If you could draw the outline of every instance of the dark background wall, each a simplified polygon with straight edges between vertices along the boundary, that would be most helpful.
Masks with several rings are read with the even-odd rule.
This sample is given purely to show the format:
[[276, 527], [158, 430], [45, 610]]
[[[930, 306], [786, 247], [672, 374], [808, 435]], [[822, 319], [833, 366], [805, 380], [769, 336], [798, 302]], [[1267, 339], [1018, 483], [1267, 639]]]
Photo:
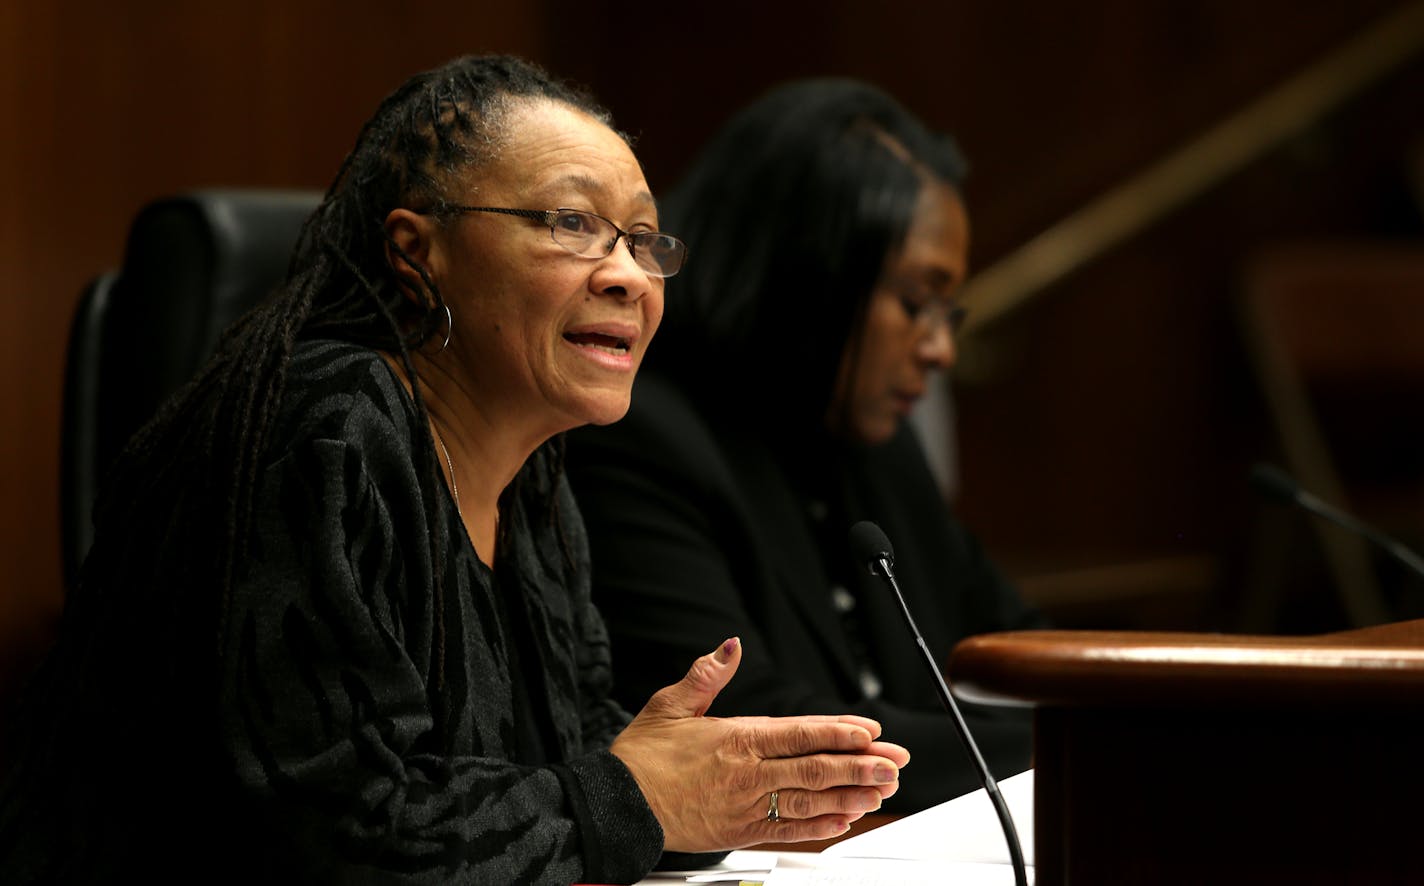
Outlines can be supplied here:
[[[9, 685], [47, 644], [61, 599], [57, 501], [60, 391], [67, 324], [84, 282], [120, 259], [127, 222], [144, 201], [185, 188], [224, 185], [323, 188], [367, 114], [404, 76], [465, 51], [513, 51], [591, 86], [635, 136], [654, 191], [669, 187], [700, 143], [728, 113], [775, 82], [792, 76], [838, 74], [871, 79], [960, 139], [974, 167], [968, 189], [978, 266], [986, 265], [1405, 3], [1395, 0], [1158, 3], [1110, 0], [1085, 5], [1011, 2], [712, 4], [426, 3], [403, 9], [369, 0], [224, 0], [214, 3], [58, 1], [0, 6], [0, 361], [0, 490], [0, 680]], [[1273, 448], [1228, 310], [1242, 266], [1260, 244], [1297, 236], [1419, 238], [1420, 222], [1405, 175], [1424, 129], [1424, 62], [1416, 59], [1307, 132], [1069, 278], [974, 342], [980, 369], [955, 382], [960, 509], [1009, 572], [1072, 619], [1088, 624], [1208, 628], [1226, 625], [1241, 584], [1258, 509], [1244, 485], [1245, 466]], [[1076, 571], [1142, 563], [1156, 566], [1087, 574], [1127, 592], [1078, 606], [1073, 595], [1095, 583]], [[1332, 627], [1329, 606], [1288, 627]], [[1177, 592], [1166, 606], [1153, 598], [1153, 585]]]

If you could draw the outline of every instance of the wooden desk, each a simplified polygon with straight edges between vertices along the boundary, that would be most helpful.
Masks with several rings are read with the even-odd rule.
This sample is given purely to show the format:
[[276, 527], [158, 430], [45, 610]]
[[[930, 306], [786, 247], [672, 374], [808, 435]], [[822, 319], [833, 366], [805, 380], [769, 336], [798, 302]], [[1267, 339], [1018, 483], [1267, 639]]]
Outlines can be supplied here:
[[1424, 859], [1416, 847], [1424, 828], [1419, 811], [1424, 794], [1424, 620], [1314, 637], [1235, 636], [1214, 634], [1057, 631], [1004, 633], [965, 639], [952, 654], [950, 672], [955, 694], [972, 701], [1035, 706], [1035, 875], [1040, 886], [1088, 883], [1203, 883], [1380, 884], [1424, 882]]

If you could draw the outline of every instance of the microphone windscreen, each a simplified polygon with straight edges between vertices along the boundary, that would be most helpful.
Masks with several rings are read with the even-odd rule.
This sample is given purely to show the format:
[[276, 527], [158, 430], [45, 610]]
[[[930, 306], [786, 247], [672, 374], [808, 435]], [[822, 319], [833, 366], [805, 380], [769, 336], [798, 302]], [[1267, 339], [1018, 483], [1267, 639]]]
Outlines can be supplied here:
[[1258, 493], [1271, 500], [1283, 503], [1290, 503], [1295, 501], [1299, 492], [1299, 485], [1282, 470], [1270, 464], [1258, 463], [1251, 469], [1250, 482]]
[[888, 538], [878, 525], [869, 521], [860, 521], [853, 525], [849, 532], [849, 539], [852, 551], [859, 561], [873, 567], [877, 560], [884, 558], [893, 564], [894, 559], [893, 548]]

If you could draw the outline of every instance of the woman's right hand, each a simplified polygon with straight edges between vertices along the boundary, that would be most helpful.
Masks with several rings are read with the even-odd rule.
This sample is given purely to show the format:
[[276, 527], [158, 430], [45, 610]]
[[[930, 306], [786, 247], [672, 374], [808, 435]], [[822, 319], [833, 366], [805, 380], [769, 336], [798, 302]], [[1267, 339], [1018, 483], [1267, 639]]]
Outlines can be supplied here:
[[[881, 740], [879, 723], [856, 715], [825, 716], [708, 718], [702, 715], [735, 672], [742, 656], [739, 641], [734, 638], [696, 661], [682, 680], [657, 692], [613, 743], [611, 750], [629, 768], [664, 830], [666, 850], [692, 852], [727, 850], [764, 842], [792, 842], [830, 838], [844, 833], [852, 822], [876, 808], [897, 790], [899, 769], [909, 761], [908, 750]], [[778, 820], [769, 820], [770, 793], [777, 791]]]

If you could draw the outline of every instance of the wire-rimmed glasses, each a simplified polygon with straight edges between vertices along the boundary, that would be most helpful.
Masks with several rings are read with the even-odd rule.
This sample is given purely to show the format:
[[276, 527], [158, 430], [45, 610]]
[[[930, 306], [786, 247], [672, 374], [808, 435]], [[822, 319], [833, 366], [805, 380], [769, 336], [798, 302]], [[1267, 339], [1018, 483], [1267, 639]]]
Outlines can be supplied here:
[[567, 208], [540, 210], [446, 204], [439, 211], [460, 213], [475, 212], [497, 213], [533, 219], [549, 227], [553, 241], [576, 255], [592, 258], [602, 258], [610, 254], [620, 239], [624, 240], [637, 266], [652, 276], [666, 278], [675, 275], [685, 263], [688, 249], [685, 243], [673, 235], [655, 231], [626, 232], [608, 218], [586, 211]]

